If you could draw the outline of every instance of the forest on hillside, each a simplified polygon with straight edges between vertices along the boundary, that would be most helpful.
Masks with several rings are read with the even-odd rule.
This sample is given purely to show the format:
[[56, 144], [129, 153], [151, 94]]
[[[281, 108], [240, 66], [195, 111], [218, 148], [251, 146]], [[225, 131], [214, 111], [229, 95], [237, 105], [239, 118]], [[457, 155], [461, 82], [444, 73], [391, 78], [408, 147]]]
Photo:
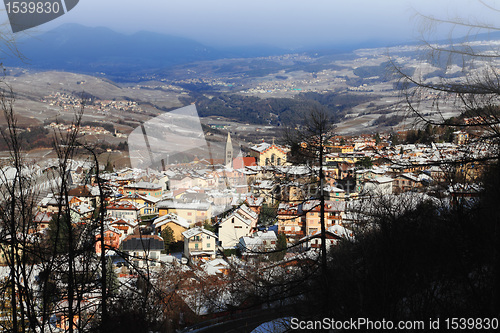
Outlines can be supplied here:
[[260, 98], [253, 96], [244, 96], [236, 94], [221, 93], [211, 98], [201, 95], [184, 100], [184, 102], [195, 102], [200, 116], [204, 117], [213, 116], [222, 116], [239, 122], [265, 125], [284, 126], [300, 122], [311, 109], [319, 109], [323, 107], [334, 123], [340, 121], [344, 116], [346, 111], [358, 104], [368, 102], [377, 98], [377, 96], [371, 96], [340, 93], [333, 92], [329, 93], [323, 93], [309, 92], [307, 93], [302, 93], [293, 98]]

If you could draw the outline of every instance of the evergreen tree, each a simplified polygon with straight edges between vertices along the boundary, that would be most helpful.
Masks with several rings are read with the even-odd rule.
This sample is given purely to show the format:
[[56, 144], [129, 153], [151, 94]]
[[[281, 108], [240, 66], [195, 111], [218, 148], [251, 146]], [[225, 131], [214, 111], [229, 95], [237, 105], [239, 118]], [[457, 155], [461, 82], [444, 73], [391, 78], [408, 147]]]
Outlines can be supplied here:
[[51, 219], [48, 226], [47, 233], [47, 243], [49, 251], [54, 251], [59, 254], [64, 254], [68, 253], [69, 247], [69, 233], [72, 232], [75, 234], [74, 226], [68, 223], [69, 216], [66, 214], [55, 214]]
[[209, 222], [210, 221], [205, 221], [203, 225], [203, 228], [214, 233], [216, 233], [217, 229], [217, 227]]
[[105, 171], [108, 172], [114, 172], [114, 168], [113, 165], [110, 160], [108, 160], [106, 165], [105, 167]]
[[163, 238], [165, 247], [165, 252], [169, 252], [170, 246], [171, 244], [175, 242], [175, 239], [173, 230], [168, 226], [166, 226], [161, 232], [161, 237]]
[[278, 261], [283, 260], [283, 259], [287, 251], [287, 241], [286, 237], [284, 233], [279, 233], [277, 237], [277, 243], [276, 248], [277, 252], [273, 253], [271, 260]]
[[370, 169], [372, 166], [373, 165], [372, 160], [370, 157], [366, 156], [360, 159], [360, 160], [356, 162], [356, 166], [360, 167], [364, 169]]
[[277, 207], [275, 206], [270, 206], [264, 203], [262, 206], [259, 216], [259, 224], [261, 224], [265, 226], [272, 225], [276, 221], [277, 211]]
[[113, 296], [117, 294], [120, 286], [120, 284], [117, 277], [113, 267], [112, 262], [110, 258], [108, 258], [107, 261], [106, 278], [107, 282], [106, 285], [108, 290], [108, 294], [109, 296]]

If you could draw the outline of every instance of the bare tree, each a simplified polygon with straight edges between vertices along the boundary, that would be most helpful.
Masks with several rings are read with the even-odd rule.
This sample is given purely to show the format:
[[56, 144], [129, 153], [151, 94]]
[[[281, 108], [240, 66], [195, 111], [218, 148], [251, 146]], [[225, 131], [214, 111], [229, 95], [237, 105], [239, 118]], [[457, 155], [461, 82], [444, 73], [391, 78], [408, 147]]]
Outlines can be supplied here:
[[[498, 107], [500, 95], [500, 77], [497, 69], [500, 59], [500, 50], [496, 43], [489, 42], [490, 34], [500, 31], [500, 27], [492, 23], [481, 22], [474, 18], [454, 18], [430, 16], [418, 13], [418, 17], [422, 20], [423, 31], [422, 36], [422, 64], [434, 66], [442, 70], [438, 79], [427, 79], [423, 68], [419, 68], [411, 75], [403, 68], [395, 63], [393, 67], [400, 79], [400, 87], [411, 115], [416, 116], [422, 123], [436, 125], [451, 125], [457, 128], [479, 128], [483, 131], [481, 139], [492, 140], [496, 141], [499, 135], [499, 124], [500, 120]], [[450, 122], [443, 113], [451, 108], [472, 119], [466, 123]], [[450, 31], [449, 40], [445, 42], [432, 42], [432, 31], [447, 29]], [[500, 14], [500, 8], [492, 6], [483, 1], [477, 1], [492, 12]], [[466, 37], [457, 35], [457, 33], [467, 33]], [[457, 75], [450, 75], [451, 70]], [[460, 67], [460, 71], [455, 70]]]
[[[56, 164], [42, 172], [36, 164], [32, 165], [26, 161], [19, 137], [20, 132], [14, 109], [14, 99], [11, 92], [4, 93], [0, 101], [7, 125], [1, 134], [10, 154], [9, 163], [0, 169], [0, 251], [9, 270], [8, 279], [0, 282], [0, 291], [4, 300], [1, 304], [2, 320], [0, 324], [4, 331], [43, 332], [54, 330], [52, 319], [56, 314], [64, 321], [59, 325], [69, 332], [90, 330], [98, 320], [99, 331], [105, 332], [109, 326], [108, 307], [110, 300], [109, 264], [105, 255], [106, 248], [103, 235], [107, 192], [99, 173], [99, 164], [95, 148], [79, 141], [79, 129], [84, 109], [84, 104], [76, 113], [70, 131], [57, 131], [53, 134], [55, 151], [57, 155]], [[94, 166], [94, 178], [99, 190], [99, 203], [96, 207], [98, 213], [80, 223], [74, 218], [70, 204], [71, 172], [75, 158], [83, 156], [88, 153]], [[50, 190], [55, 210], [46, 234], [40, 233], [35, 220], [35, 215], [43, 188]], [[101, 242], [102, 256], [98, 259], [95, 252], [96, 239]], [[102, 237], [96, 238], [96, 232]]]
[[[419, 13], [418, 16], [422, 22], [424, 63], [442, 69], [439, 79], [428, 79], [418, 67], [412, 76], [402, 67], [395, 65], [394, 69], [400, 80], [400, 87], [410, 115], [417, 118], [421, 123], [442, 126], [448, 126], [457, 130], [466, 130], [470, 135], [468, 143], [463, 146], [454, 160], [442, 160], [438, 163], [452, 170], [467, 172], [472, 168], [478, 169], [478, 165], [488, 177], [483, 179], [488, 183], [493, 182], [497, 184], [498, 165], [500, 161], [500, 74], [498, 70], [500, 63], [500, 50], [498, 43], [490, 41], [500, 29], [495, 19], [490, 22], [474, 16], [460, 17], [433, 16]], [[493, 266], [494, 275], [497, 281], [494, 285], [493, 309], [497, 312], [500, 307], [500, 286], [498, 282], [500, 274], [500, 219], [494, 206], [482, 205], [482, 209], [492, 217], [492, 232], [496, 245], [492, 249], [495, 258]], [[478, 4], [495, 16], [500, 15], [500, 8], [496, 3], [478, 0]], [[445, 42], [432, 42], [433, 33], [438, 29], [449, 31], [449, 40]], [[450, 110], [459, 111], [460, 115], [458, 119], [446, 119], [445, 111]], [[488, 190], [489, 195], [497, 196], [497, 190]], [[484, 199], [483, 204], [491, 201]]]
[[9, 270], [9, 278], [3, 286], [4, 300], [11, 300], [8, 308], [10, 321], [7, 328], [16, 331], [20, 330], [24, 331], [28, 330], [27, 324], [32, 329], [36, 326], [35, 298], [35, 292], [31, 285], [34, 274], [32, 256], [36, 251], [35, 240], [30, 236], [30, 232], [33, 228], [33, 209], [37, 200], [34, 180], [32, 176], [33, 170], [25, 164], [18, 138], [19, 131], [13, 109], [12, 93], [4, 93], [0, 98], [0, 102], [7, 125], [6, 131], [2, 131], [3, 139], [9, 148], [10, 153], [9, 164], [3, 168], [0, 175], [1, 189], [0, 225], [1, 241], [0, 248]]
[[[329, 287], [329, 283], [327, 261], [326, 234], [325, 209], [325, 196], [324, 189], [325, 183], [324, 162], [329, 139], [333, 136], [333, 122], [327, 114], [325, 110], [317, 109], [313, 109], [305, 118], [302, 124], [297, 124], [292, 128], [288, 128], [285, 132], [285, 141], [291, 148], [291, 152], [292, 160], [301, 163], [305, 163], [313, 167], [318, 166], [317, 175], [314, 171], [312, 176], [318, 179], [318, 189], [316, 199], [319, 199], [320, 211], [321, 239], [321, 263], [324, 285], [328, 291]], [[327, 303], [329, 298], [324, 298]]]

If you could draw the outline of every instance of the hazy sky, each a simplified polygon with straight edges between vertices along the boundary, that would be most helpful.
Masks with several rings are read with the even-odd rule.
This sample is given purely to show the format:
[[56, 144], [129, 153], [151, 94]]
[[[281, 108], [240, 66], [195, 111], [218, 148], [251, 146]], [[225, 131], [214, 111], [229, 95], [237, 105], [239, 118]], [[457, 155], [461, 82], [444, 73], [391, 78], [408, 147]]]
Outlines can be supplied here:
[[[460, 16], [470, 18], [478, 17], [482, 20], [489, 19], [493, 11], [482, 5], [480, 0], [289, 0], [103, 0], [80, 0], [79, 4], [71, 11], [65, 15], [35, 29], [39, 31], [47, 31], [61, 24], [71, 22], [91, 26], [105, 26], [117, 31], [131, 33], [136, 31], [145, 30], [180, 36], [185, 36], [210, 45], [225, 45], [266, 44], [293, 48], [315, 44], [328, 44], [338, 42], [346, 42], [360, 43], [372, 40], [391, 41], [412, 41], [418, 39], [418, 21], [414, 17], [416, 12], [447, 18]], [[487, 4], [495, 4], [495, 0], [483, 0]], [[6, 23], [7, 19], [3, 14], [2, 18]]]

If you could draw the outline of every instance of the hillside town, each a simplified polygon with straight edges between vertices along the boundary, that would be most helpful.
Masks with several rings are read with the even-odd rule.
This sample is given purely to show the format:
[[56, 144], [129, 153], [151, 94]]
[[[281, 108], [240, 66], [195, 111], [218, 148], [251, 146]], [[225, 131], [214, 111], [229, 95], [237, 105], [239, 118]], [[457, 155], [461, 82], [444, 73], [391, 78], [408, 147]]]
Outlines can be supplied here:
[[5, 1], [4, 30], [1, 34], [0, 123], [0, 333], [189, 333], [377, 332], [500, 331], [500, 29], [497, 25], [500, 6], [496, 1], [366, 1], [260, 2], [156, 1], [154, 5], [129, 1], [46, 0], [42, 1]]
[[[143, 112], [143, 111], [136, 101], [124, 100], [102, 100], [96, 97], [76, 96], [73, 94], [56, 92], [54, 93], [43, 97], [40, 101], [49, 105], [50, 106], [55, 106], [60, 107], [62, 111], [72, 111], [81, 107], [82, 99], [84, 99], [86, 103], [85, 104], [86, 110], [92, 113], [107, 114], [111, 111], [128, 112]], [[81, 81], [76, 84], [84, 84], [84, 81]]]
[[[110, 269], [122, 288], [128, 288], [145, 275], [174, 297], [178, 307], [170, 313], [175, 329], [226, 314], [246, 301], [246, 295], [227, 291], [234, 283], [244, 284], [244, 280], [235, 282], [235, 276], [274, 273], [311, 265], [318, 260], [322, 239], [326, 239], [326, 247], [331, 248], [342, 242], [355, 240], [364, 214], [369, 214], [369, 208], [359, 206], [375, 196], [391, 197], [393, 202], [408, 194], [442, 201], [449, 206], [464, 200], [474, 200], [481, 190], [481, 167], [465, 163], [452, 170], [442, 163], [461, 160], [473, 154], [476, 159], [489, 154], [488, 145], [470, 144], [468, 132], [458, 131], [453, 133], [453, 142], [422, 144], [394, 144], [390, 135], [331, 136], [321, 167], [325, 176], [323, 186], [319, 185], [319, 165], [290, 163], [290, 147], [272, 142], [261, 142], [250, 146], [248, 155], [235, 157], [230, 133], [227, 137], [224, 159], [194, 159], [190, 162], [163, 165], [161, 170], [130, 168], [97, 171], [89, 161], [70, 160], [68, 169], [69, 189], [65, 197], [53, 191], [58, 181], [50, 176], [58, 161], [41, 161], [31, 173], [36, 177], [39, 197], [30, 234], [43, 238], [52, 238], [55, 218], [68, 209], [72, 225], [83, 230], [100, 214], [104, 214], [104, 230], [93, 229], [92, 235], [82, 232], [80, 237], [91, 237], [95, 261], [104, 255], [111, 261]], [[53, 325], [63, 330], [70, 326], [64, 314], [55, 307]], [[82, 302], [98, 307], [99, 299], [92, 290], [83, 295]], [[324, 212], [326, 235], [321, 235], [321, 212]], [[4, 175], [15, 172], [12, 167], [4, 167]], [[1, 264], [8, 265], [8, 259], [2, 254]], [[60, 298], [58, 305], [68, 301]]]

